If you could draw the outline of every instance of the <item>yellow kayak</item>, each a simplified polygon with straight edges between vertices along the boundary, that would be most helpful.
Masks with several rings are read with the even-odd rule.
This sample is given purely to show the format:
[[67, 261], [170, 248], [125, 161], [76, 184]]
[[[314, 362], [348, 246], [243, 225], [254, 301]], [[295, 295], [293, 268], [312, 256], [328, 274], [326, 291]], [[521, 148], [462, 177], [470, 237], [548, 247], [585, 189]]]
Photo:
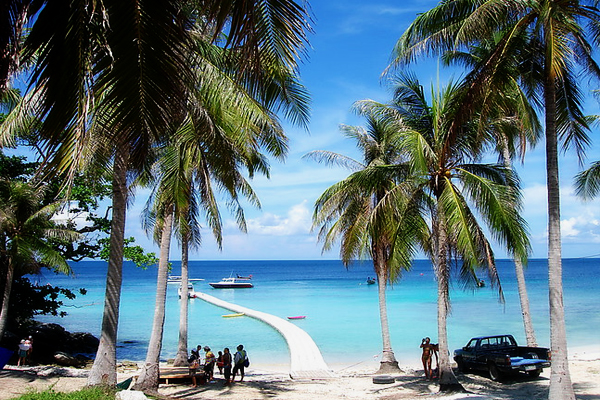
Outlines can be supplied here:
[[246, 314], [242, 313], [234, 313], [232, 314], [222, 315], [223, 318], [229, 318], [243, 316]]

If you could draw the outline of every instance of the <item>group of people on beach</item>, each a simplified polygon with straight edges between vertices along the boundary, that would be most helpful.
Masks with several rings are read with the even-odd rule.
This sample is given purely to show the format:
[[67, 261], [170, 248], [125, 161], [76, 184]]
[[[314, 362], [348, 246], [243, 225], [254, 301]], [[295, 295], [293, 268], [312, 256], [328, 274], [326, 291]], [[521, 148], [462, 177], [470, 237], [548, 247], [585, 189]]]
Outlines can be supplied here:
[[[224, 348], [223, 351], [219, 351], [217, 356], [212, 352], [209, 346], [204, 346], [198, 345], [196, 349], [192, 349], [191, 354], [188, 360], [193, 385], [197, 387], [196, 374], [201, 367], [205, 378], [208, 382], [213, 381], [215, 364], [220, 372], [225, 378], [225, 386], [233, 382], [238, 371], [240, 375], [240, 382], [244, 380], [245, 368], [249, 366], [249, 361], [247, 353], [242, 344], [236, 347], [236, 353], [232, 355], [228, 347]], [[204, 355], [201, 354], [204, 349]]]
[[[429, 337], [423, 338], [420, 346], [423, 350], [422, 357], [422, 361], [425, 373], [425, 377], [428, 379], [434, 379], [438, 378], [439, 363], [438, 354], [439, 348], [438, 344], [429, 343], [431, 342]], [[433, 371], [432, 366], [432, 357], [435, 356], [436, 363], [436, 367]]]

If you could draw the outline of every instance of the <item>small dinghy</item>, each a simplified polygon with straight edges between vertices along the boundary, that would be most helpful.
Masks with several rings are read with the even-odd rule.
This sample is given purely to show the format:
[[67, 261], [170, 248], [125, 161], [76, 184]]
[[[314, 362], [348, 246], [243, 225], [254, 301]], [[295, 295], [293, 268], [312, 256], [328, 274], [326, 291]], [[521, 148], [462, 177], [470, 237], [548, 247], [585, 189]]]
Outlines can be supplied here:
[[287, 318], [290, 320], [297, 320], [304, 319], [307, 317], [305, 316], [288, 316]]

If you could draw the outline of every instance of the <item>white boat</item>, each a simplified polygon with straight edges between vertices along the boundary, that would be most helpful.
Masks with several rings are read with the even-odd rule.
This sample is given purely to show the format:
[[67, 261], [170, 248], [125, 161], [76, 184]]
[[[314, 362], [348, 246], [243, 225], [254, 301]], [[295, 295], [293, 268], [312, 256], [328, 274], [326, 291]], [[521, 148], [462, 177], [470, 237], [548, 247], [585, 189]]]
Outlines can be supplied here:
[[[195, 292], [193, 285], [190, 282], [188, 285], [188, 297], [191, 298], [196, 298], [197, 296], [197, 294]], [[180, 285], [178, 289], [178, 294], [179, 298], [181, 298], [182, 292], [182, 285]]]
[[220, 282], [208, 283], [214, 288], [222, 289], [243, 288], [252, 288], [253, 286], [249, 279], [229, 277], [230, 278], [223, 278]]
[[[182, 281], [182, 277], [177, 275], [168, 275], [167, 282], [168, 283], [179, 283], [179, 285]], [[189, 277], [188, 282], [200, 281], [204, 281], [204, 279], [198, 278], [190, 278]]]

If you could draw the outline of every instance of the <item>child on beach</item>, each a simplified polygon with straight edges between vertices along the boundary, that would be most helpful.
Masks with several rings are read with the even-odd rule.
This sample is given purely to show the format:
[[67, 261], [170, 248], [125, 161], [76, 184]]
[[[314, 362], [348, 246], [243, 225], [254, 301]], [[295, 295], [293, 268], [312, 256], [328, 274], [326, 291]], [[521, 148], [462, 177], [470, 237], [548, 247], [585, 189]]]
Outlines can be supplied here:
[[217, 365], [220, 374], [223, 374], [223, 353], [222, 351], [218, 351], [217, 361]]

